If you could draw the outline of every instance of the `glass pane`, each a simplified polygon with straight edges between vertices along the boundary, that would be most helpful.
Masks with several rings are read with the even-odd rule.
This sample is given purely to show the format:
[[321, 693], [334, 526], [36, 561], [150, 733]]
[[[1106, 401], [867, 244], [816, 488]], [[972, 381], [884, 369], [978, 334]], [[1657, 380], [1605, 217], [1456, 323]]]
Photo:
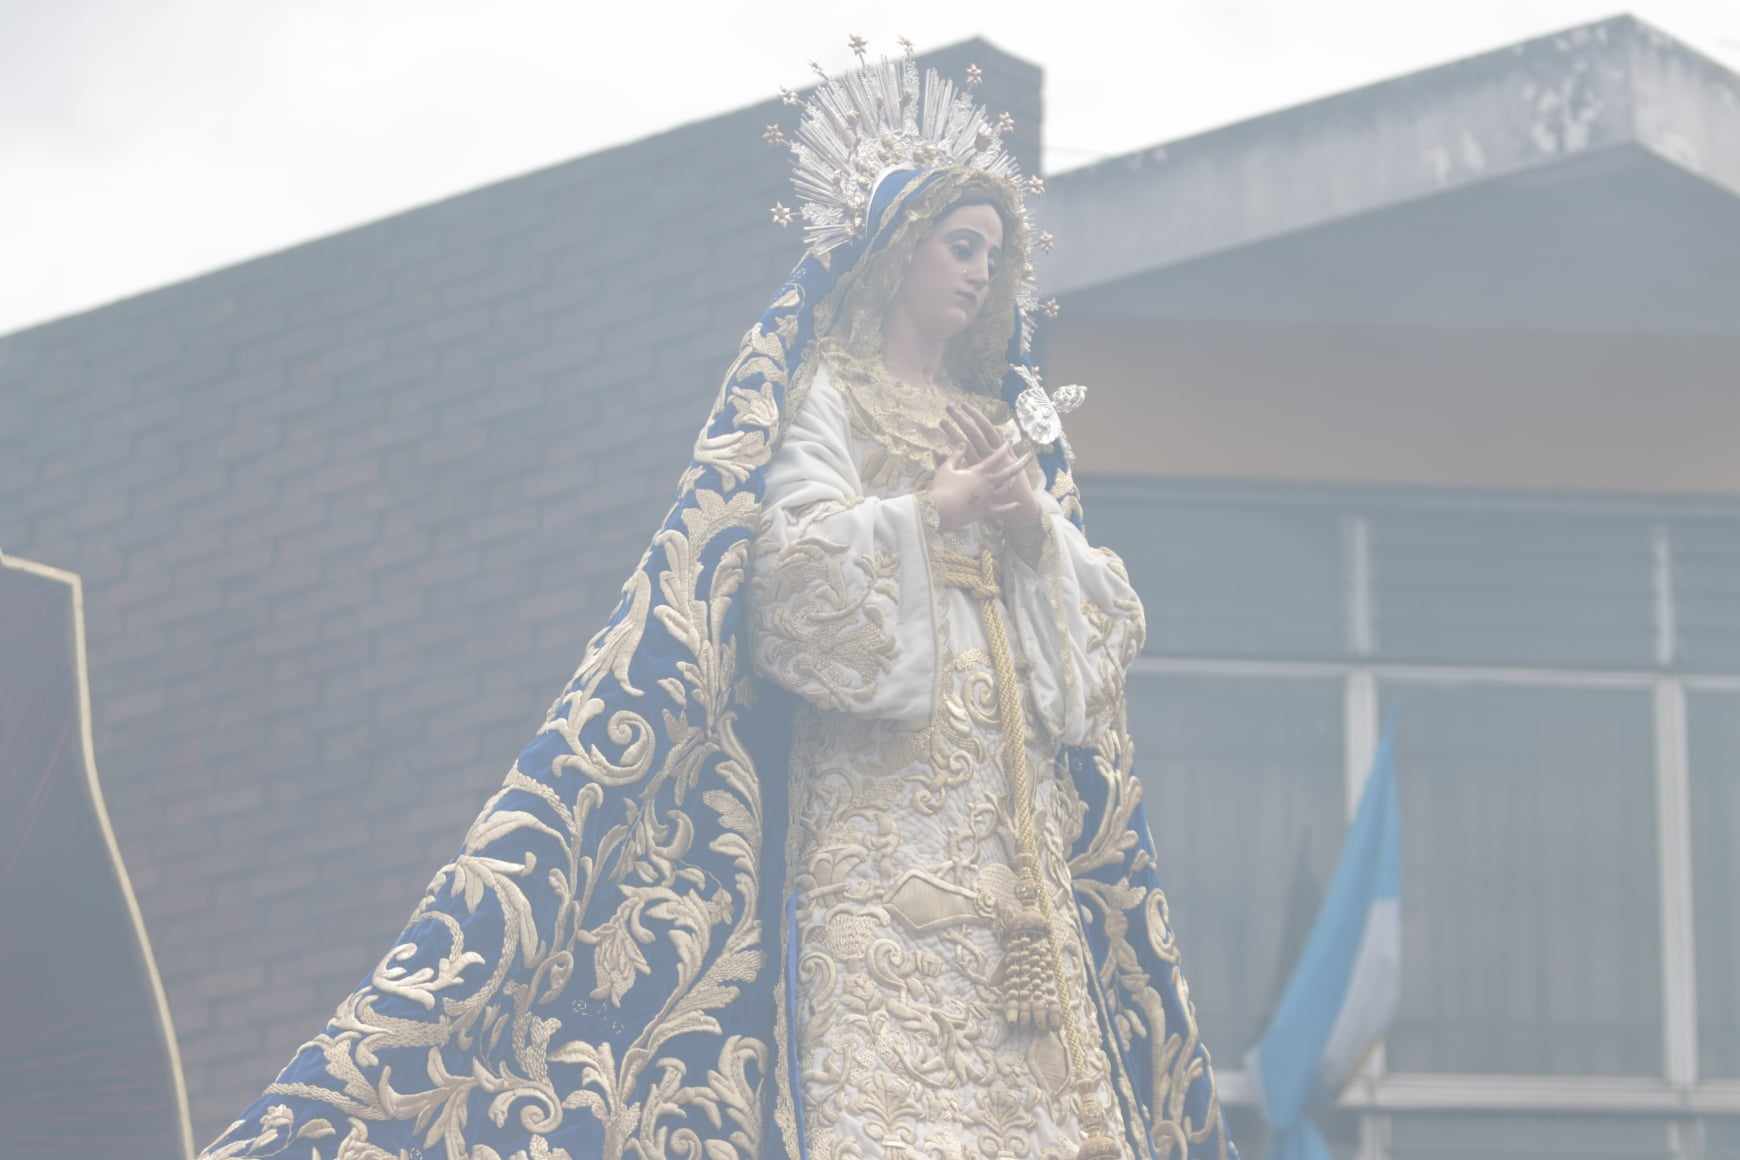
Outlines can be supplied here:
[[1424, 1072], [1660, 1075], [1662, 1066], [1659, 906], [1650, 696], [1644, 691], [1385, 684], [1384, 713], [1397, 727], [1396, 757], [1402, 814], [1402, 996], [1386, 1059], [1391, 1071]]
[[1563, 512], [1415, 511], [1383, 511], [1372, 518], [1371, 543], [1377, 647], [1384, 658], [1536, 666], [1644, 667], [1654, 663], [1653, 551], [1646, 521]]
[[1740, 672], [1740, 519], [1713, 517], [1677, 523], [1671, 530], [1674, 579], [1677, 665], [1696, 671]]
[[[1359, 1153], [1360, 1131], [1360, 1114], [1352, 1111], [1317, 1108], [1311, 1112], [1311, 1117], [1325, 1141], [1334, 1160], [1357, 1160]], [[1258, 1110], [1251, 1106], [1224, 1106], [1229, 1131], [1244, 1160], [1262, 1160], [1269, 1152], [1268, 1125]]]
[[1677, 1154], [1670, 1146], [1669, 1121], [1660, 1118], [1607, 1115], [1539, 1115], [1450, 1112], [1397, 1114], [1391, 1123], [1391, 1160], [1504, 1160], [1554, 1156], [1576, 1157], [1591, 1160], [1672, 1160]]
[[1338, 515], [1318, 507], [1212, 505], [1182, 501], [1172, 496], [1146, 496], [1139, 503], [1114, 492], [1102, 498], [1085, 494], [1090, 541], [1110, 547], [1122, 557], [1145, 604], [1149, 653], [1198, 656], [1322, 657], [1339, 655], [1345, 650], [1346, 623], [1342, 537]]
[[1700, 1074], [1707, 1078], [1740, 1078], [1740, 936], [1734, 900], [1740, 896], [1740, 693], [1688, 693], [1688, 734], [1690, 777], [1690, 806]]
[[1340, 681], [1144, 676], [1130, 682], [1131, 725], [1157, 856], [1204, 1040], [1222, 1067], [1234, 1067], [1262, 1029], [1304, 937], [1333, 867], [1344, 827], [1342, 696]]
[[1703, 1139], [1703, 1149], [1701, 1153], [1703, 1160], [1740, 1160], [1740, 1118], [1713, 1117], [1702, 1121]]

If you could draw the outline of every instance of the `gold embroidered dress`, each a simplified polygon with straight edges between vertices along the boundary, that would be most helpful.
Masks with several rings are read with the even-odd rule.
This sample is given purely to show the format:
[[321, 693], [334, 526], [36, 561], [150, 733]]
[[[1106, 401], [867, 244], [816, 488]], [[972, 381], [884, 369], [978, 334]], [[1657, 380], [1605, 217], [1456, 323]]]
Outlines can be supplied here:
[[[1055, 762], [1060, 746], [1088, 743], [1122, 704], [1124, 674], [1145, 636], [1142, 608], [1116, 555], [1090, 544], [1038, 483], [1045, 533], [1037, 565], [1026, 561], [989, 521], [944, 533], [926, 494], [941, 438], [944, 392], [908, 387], [865, 367], [823, 358], [767, 471], [763, 514], [752, 551], [751, 649], [757, 671], [803, 698], [794, 726], [785, 891], [797, 901], [785, 937], [796, 942], [795, 1023], [784, 1040], [797, 1054], [799, 1119], [811, 1158], [1076, 1156], [1082, 1137], [1078, 1088], [1087, 1079], [1117, 1137], [1123, 1133], [1084, 973], [1084, 947], [1065, 856], [1081, 825], [1081, 806]], [[1041, 875], [1064, 994], [1063, 1026], [1055, 1032], [1014, 1026], [1005, 1018], [1005, 926], [1015, 902], [1019, 844], [998, 684], [998, 647], [1015, 662]], [[1003, 424], [1009, 409], [1000, 399], [948, 390]], [[1006, 642], [987, 639], [985, 601], [994, 600]], [[1070, 1075], [1070, 1058], [1082, 1059], [1084, 1075]]]

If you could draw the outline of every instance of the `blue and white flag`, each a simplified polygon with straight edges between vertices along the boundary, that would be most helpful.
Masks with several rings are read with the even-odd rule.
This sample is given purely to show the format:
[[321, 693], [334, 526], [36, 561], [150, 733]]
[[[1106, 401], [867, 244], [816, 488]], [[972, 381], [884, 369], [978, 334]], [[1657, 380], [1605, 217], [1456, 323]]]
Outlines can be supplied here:
[[1373, 1045], [1382, 1038], [1396, 1009], [1400, 982], [1399, 848], [1400, 826], [1390, 735], [1384, 734], [1331, 883], [1303, 951], [1264, 1034], [1246, 1057], [1247, 1072], [1256, 1088], [1259, 1104], [1272, 1129], [1268, 1160], [1330, 1160], [1327, 1145], [1304, 1112], [1316, 1092], [1337, 1093]]

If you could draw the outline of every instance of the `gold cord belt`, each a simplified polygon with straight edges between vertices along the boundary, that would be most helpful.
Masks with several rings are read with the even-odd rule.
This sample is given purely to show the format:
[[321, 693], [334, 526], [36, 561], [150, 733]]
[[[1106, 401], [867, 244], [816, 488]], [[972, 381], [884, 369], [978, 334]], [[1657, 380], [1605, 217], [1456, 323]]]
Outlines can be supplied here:
[[1122, 1157], [1124, 1151], [1108, 1132], [1103, 1110], [1085, 1072], [1086, 1056], [1077, 1025], [1064, 1008], [1069, 992], [1060, 951], [1052, 936], [1050, 893], [1041, 887], [1039, 848], [1033, 786], [1027, 762], [1026, 722], [1021, 693], [1000, 604], [996, 555], [987, 547], [976, 557], [938, 549], [935, 556], [943, 583], [975, 596], [995, 675], [1005, 769], [1010, 783], [1016, 826], [1019, 906], [1008, 924], [1008, 944], [1005, 962], [1006, 1017], [1011, 1023], [1062, 1032], [1072, 1074], [1080, 1086], [1082, 1128], [1085, 1134], [1078, 1157], [1082, 1160]]

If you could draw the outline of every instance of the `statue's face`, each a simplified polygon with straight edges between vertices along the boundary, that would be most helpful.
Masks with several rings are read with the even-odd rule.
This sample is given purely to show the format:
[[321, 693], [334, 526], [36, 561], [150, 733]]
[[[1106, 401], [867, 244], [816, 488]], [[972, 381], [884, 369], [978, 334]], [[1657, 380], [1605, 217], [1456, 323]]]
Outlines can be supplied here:
[[949, 212], [914, 252], [895, 302], [926, 333], [947, 340], [967, 329], [979, 315], [989, 294], [991, 284], [1002, 258], [1003, 226], [999, 212], [988, 204], [962, 206]]

